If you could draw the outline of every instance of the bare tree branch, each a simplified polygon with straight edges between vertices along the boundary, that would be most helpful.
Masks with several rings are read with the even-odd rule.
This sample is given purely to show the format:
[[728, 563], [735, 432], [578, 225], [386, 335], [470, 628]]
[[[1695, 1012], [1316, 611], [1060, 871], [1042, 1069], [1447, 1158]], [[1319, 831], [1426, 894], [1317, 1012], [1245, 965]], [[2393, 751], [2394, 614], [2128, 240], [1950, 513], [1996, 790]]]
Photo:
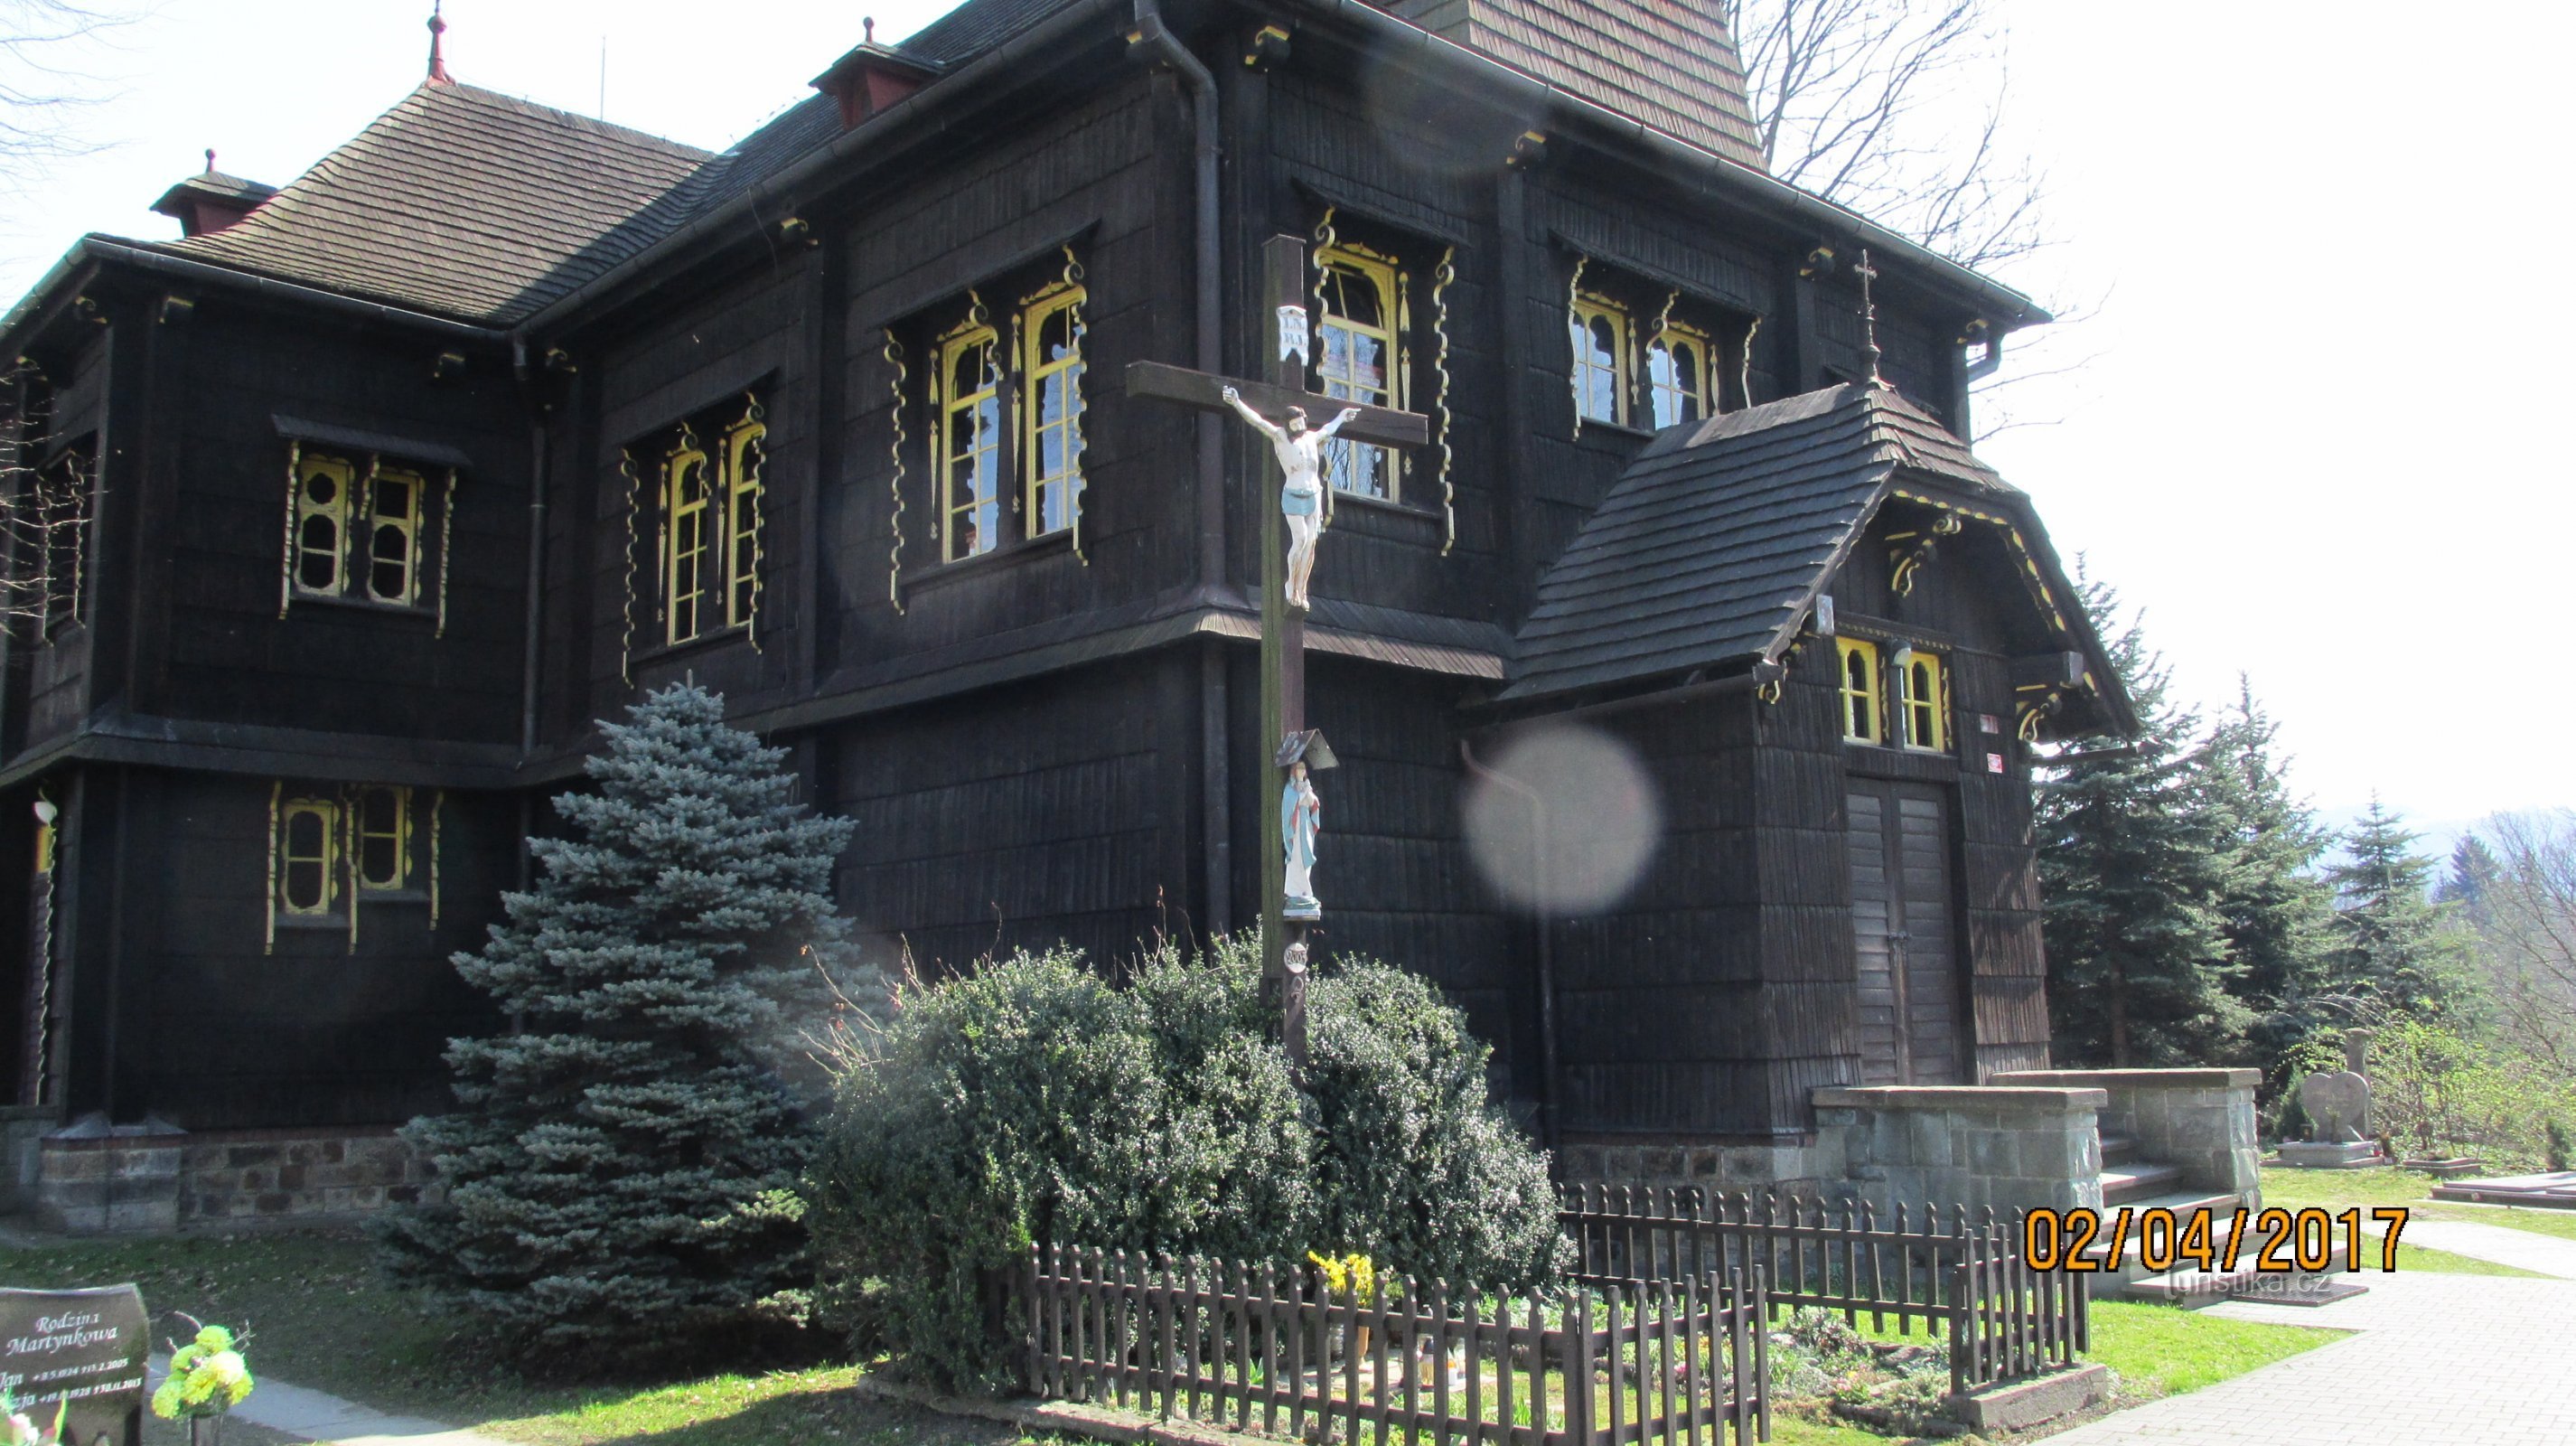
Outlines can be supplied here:
[[152, 11], [148, 4], [66, 0], [0, 0], [0, 193], [25, 194], [48, 164], [93, 153], [102, 147], [77, 129], [77, 116], [103, 99], [94, 67], [101, 49], [112, 43], [116, 33], [145, 19]]
[[51, 390], [38, 369], [22, 359], [0, 370], [0, 628], [37, 643], [84, 618], [87, 600], [86, 556], [95, 480], [93, 457], [53, 436]]

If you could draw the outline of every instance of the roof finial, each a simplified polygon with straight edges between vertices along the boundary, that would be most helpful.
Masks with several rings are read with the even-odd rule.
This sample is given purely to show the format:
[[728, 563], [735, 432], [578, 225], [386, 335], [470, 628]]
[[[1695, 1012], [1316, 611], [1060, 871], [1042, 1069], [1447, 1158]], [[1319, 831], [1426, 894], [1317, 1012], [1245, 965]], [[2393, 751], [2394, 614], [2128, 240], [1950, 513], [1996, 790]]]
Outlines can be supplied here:
[[1876, 339], [1876, 314], [1871, 285], [1878, 275], [1871, 263], [1868, 250], [1863, 248], [1854, 274], [1860, 279], [1863, 305], [1864, 337], [1863, 354], [1869, 385], [1884, 386], [1880, 371], [1881, 352]]
[[432, 36], [426, 83], [444, 85], [454, 83], [444, 64], [443, 55], [443, 35], [448, 27], [440, 12], [443, 7], [443, 0], [433, 0], [433, 15], [426, 24]]
[[216, 174], [216, 163], [217, 153], [214, 148], [210, 147], [204, 150], [205, 166], [205, 174]]

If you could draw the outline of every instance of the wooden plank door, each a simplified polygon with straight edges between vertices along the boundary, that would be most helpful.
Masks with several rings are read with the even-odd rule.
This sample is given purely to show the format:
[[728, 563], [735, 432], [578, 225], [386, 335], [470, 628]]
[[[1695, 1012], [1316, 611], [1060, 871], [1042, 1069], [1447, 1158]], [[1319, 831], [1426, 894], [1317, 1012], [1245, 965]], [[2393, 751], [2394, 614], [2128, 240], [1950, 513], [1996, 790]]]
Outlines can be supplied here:
[[1947, 1084], [1961, 1081], [1958, 970], [1946, 797], [1940, 789], [1926, 785], [1854, 780], [1847, 795], [1853, 926], [1858, 967], [1856, 1021], [1862, 1084]]

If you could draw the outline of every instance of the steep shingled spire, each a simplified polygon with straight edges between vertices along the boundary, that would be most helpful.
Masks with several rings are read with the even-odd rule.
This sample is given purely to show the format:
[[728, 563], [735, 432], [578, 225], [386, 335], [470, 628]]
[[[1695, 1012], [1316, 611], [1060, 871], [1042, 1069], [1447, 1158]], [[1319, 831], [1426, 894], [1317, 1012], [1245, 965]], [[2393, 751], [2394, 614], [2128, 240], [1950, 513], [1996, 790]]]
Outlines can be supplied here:
[[447, 85], [455, 83], [446, 68], [443, 57], [443, 35], [448, 27], [440, 12], [443, 7], [443, 0], [433, 0], [433, 14], [426, 24], [432, 36], [425, 83]]

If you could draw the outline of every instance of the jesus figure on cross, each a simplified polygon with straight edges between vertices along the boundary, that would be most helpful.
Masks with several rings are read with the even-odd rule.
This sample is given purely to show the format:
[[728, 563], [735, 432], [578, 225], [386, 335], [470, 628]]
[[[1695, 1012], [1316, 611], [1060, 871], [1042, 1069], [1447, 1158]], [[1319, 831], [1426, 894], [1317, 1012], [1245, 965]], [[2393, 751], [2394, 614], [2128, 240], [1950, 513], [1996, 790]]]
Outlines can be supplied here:
[[1347, 408], [1323, 427], [1309, 429], [1303, 408], [1289, 407], [1286, 427], [1273, 424], [1243, 400], [1235, 386], [1225, 386], [1221, 397], [1244, 419], [1270, 439], [1284, 476], [1280, 505], [1291, 539], [1286, 561], [1284, 589], [1287, 605], [1300, 611], [1308, 610], [1307, 586], [1321, 525], [1322, 487], [1320, 472], [1322, 446], [1346, 424], [1361, 415], [1361, 408]]

